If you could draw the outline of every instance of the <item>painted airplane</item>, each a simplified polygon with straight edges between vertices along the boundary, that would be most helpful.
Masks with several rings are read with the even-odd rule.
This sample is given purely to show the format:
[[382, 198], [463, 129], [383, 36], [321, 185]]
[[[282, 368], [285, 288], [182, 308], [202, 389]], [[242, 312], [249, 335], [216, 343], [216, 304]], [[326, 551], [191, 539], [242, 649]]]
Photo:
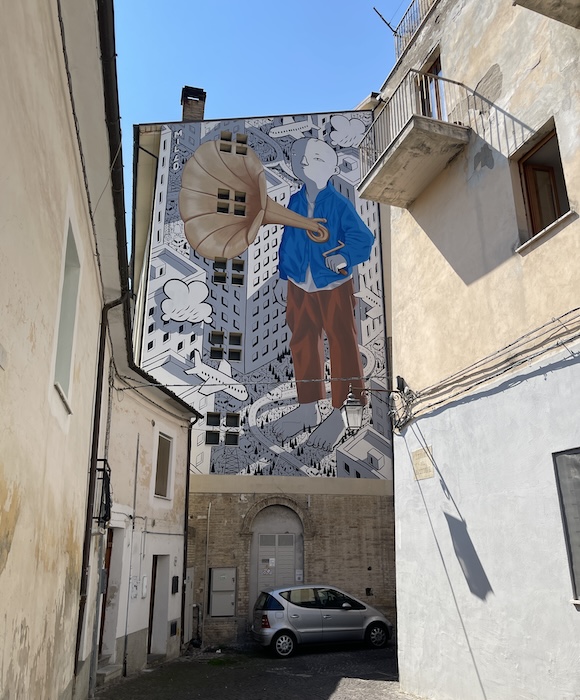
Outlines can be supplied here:
[[314, 129], [320, 130], [321, 127], [313, 124], [312, 117], [308, 116], [307, 120], [296, 121], [292, 120], [286, 121], [286, 118], [283, 119], [283, 125], [271, 128], [268, 133], [269, 137], [275, 138], [288, 135], [291, 135], [297, 138], [303, 137], [305, 132]]
[[196, 375], [205, 382], [199, 387], [198, 392], [207, 396], [223, 391], [232, 397], [241, 401], [247, 400], [248, 396], [247, 390], [242, 384], [232, 379], [232, 367], [225, 359], [220, 362], [219, 367], [215, 369], [202, 361], [199, 350], [195, 349], [193, 359], [194, 367], [184, 372], [189, 375]]

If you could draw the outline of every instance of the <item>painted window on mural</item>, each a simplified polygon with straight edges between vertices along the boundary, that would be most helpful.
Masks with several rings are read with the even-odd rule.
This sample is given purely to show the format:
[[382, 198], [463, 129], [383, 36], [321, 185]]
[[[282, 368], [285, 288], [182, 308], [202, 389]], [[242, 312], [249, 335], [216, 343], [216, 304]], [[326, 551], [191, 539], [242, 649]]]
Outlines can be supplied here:
[[[166, 161], [155, 198], [163, 226], [162, 238], [151, 248], [149, 269], [165, 268], [163, 276], [150, 275], [145, 307], [155, 309], [145, 322], [155, 327], [141, 347], [141, 366], [203, 414], [223, 416], [218, 422], [197, 428], [210, 453], [207, 473], [357, 478], [391, 478], [390, 460], [372, 461], [369, 454], [390, 455], [388, 412], [386, 408], [387, 372], [377, 204], [360, 200], [356, 189], [360, 179], [359, 143], [373, 116], [363, 111], [172, 124], [163, 127], [163, 135], [171, 138], [172, 157]], [[363, 406], [363, 427], [354, 435], [346, 433], [340, 411], [350, 389]], [[384, 406], [380, 416], [373, 404]]]

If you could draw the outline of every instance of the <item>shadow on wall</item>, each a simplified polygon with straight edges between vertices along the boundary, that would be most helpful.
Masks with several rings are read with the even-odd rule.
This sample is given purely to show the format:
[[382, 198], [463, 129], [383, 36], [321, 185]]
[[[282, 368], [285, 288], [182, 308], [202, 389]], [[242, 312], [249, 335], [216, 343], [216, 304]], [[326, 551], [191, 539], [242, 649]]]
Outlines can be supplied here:
[[444, 513], [450, 533], [453, 544], [454, 550], [464, 575], [469, 588], [472, 594], [485, 601], [488, 595], [494, 592], [479, 558], [467, 529], [465, 522], [447, 513]]
[[444, 170], [409, 209], [411, 215], [464, 283], [470, 285], [506, 261], [520, 242], [516, 215], [515, 188], [519, 186], [512, 178], [509, 158], [533, 136], [534, 131], [480, 95], [474, 92], [467, 107], [471, 118], [472, 135], [468, 146], [452, 160]]
[[[453, 516], [446, 512], [444, 513], [450, 533], [455, 553], [471, 593], [484, 601], [493, 590], [468, 531], [466, 523], [456, 502], [434, 458], [420, 427], [416, 424], [411, 426], [411, 429], [428, 458], [438, 479], [443, 494], [449, 503], [456, 510], [459, 517]], [[439, 551], [452, 591], [453, 587], [450, 574], [441, 549], [438, 543]], [[427, 505], [420, 481], [417, 480], [423, 502], [427, 510]], [[414, 459], [405, 438], [409, 458]], [[431, 528], [436, 539], [435, 531], [431, 522]], [[452, 594], [457, 605], [455, 593]], [[458, 613], [461, 615], [458, 607]]]

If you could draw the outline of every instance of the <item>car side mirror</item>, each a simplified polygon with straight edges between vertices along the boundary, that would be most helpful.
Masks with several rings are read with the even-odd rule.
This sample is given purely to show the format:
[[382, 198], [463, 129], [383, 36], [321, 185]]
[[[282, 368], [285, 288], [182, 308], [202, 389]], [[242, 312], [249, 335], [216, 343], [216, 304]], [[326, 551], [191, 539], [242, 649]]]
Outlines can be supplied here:
[[347, 609], [345, 610], [351, 609], [352, 606], [347, 602], [344, 602], [342, 605], [342, 609]]

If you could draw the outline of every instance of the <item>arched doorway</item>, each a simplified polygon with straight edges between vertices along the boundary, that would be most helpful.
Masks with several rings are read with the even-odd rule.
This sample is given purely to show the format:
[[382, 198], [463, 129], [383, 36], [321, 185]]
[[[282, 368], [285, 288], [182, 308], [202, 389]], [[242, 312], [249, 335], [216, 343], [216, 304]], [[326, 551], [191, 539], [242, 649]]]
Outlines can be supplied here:
[[294, 510], [284, 505], [266, 505], [255, 517], [251, 526], [250, 568], [249, 587], [250, 598], [249, 617], [252, 616], [253, 605], [261, 589], [295, 585], [304, 581], [304, 531], [302, 521]]

